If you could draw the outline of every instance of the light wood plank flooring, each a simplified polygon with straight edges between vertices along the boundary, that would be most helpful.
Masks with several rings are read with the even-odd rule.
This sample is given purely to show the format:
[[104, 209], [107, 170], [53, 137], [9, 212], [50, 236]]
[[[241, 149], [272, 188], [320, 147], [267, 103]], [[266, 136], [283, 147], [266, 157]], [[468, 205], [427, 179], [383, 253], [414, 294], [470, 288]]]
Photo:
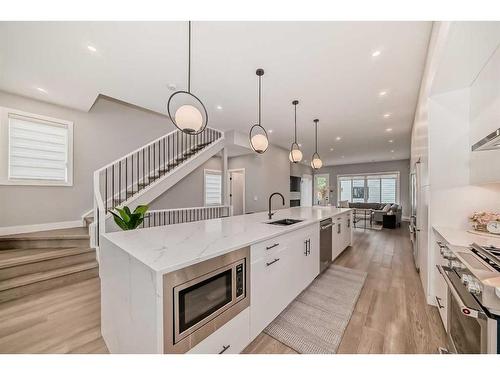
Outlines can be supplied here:
[[[336, 260], [336, 264], [368, 272], [368, 277], [339, 348], [339, 353], [436, 353], [438, 347], [445, 345], [445, 334], [436, 308], [427, 305], [418, 275], [413, 266], [411, 247], [407, 230], [406, 229], [371, 231], [356, 230], [352, 247], [348, 249]], [[107, 349], [100, 333], [100, 311], [99, 278], [89, 280], [0, 304], [0, 353], [106, 353]], [[245, 353], [295, 353], [292, 349], [265, 334], [261, 334], [246, 348]]]

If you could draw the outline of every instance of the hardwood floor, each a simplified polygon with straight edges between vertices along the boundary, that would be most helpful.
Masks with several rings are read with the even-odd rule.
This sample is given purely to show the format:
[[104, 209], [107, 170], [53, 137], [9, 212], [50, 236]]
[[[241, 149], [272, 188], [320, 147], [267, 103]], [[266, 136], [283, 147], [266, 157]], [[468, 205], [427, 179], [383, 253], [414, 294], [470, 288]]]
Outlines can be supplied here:
[[[445, 345], [445, 333], [436, 308], [427, 305], [418, 275], [413, 264], [409, 236], [406, 229], [371, 231], [356, 230], [352, 247], [348, 249], [334, 262], [343, 266], [366, 271], [368, 276], [352, 317], [339, 347], [339, 353], [436, 353], [438, 347]], [[0, 353], [106, 353], [107, 349], [100, 333], [100, 301], [99, 278], [89, 280], [0, 304]], [[292, 349], [267, 335], [262, 333], [245, 349], [245, 353], [295, 353]]]
[[[437, 353], [438, 346], [445, 346], [446, 340], [445, 332], [436, 308], [427, 304], [418, 274], [414, 267], [408, 231], [404, 225], [401, 229], [376, 231], [355, 229], [353, 246], [345, 250], [340, 257], [336, 259], [335, 264], [367, 272], [368, 276], [350, 321], [339, 346], [338, 353]], [[262, 332], [243, 352], [248, 353], [295, 353], [292, 349]]]

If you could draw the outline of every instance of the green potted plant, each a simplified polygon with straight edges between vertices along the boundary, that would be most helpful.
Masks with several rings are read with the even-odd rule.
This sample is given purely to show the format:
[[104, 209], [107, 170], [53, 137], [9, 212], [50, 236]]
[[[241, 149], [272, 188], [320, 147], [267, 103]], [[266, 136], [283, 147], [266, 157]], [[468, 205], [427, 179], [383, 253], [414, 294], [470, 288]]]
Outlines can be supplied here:
[[123, 230], [132, 230], [137, 228], [144, 220], [144, 216], [149, 208], [149, 205], [138, 205], [132, 213], [128, 206], [124, 206], [123, 208], [115, 208], [118, 213], [110, 211], [114, 218], [115, 223]]

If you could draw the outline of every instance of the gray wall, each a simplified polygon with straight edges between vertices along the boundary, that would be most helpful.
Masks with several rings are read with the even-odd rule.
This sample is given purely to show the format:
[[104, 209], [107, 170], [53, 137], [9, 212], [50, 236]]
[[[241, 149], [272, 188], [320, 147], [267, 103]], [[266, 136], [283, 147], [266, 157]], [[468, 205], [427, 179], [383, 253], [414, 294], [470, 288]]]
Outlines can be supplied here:
[[149, 204], [151, 209], [165, 209], [191, 207], [200, 207], [204, 205], [204, 169], [221, 170], [222, 172], [222, 159], [219, 157], [213, 157], [206, 162], [184, 178], [171, 188]]
[[329, 173], [330, 185], [333, 191], [331, 199], [332, 203], [337, 201], [337, 176], [346, 174], [388, 172], [399, 171], [400, 173], [400, 197], [403, 208], [403, 216], [408, 217], [410, 214], [409, 191], [409, 178], [410, 166], [409, 159], [404, 160], [400, 160], [380, 162], [353, 164], [323, 167], [318, 173]]
[[290, 176], [293, 176], [302, 177], [303, 174], [308, 174], [312, 176], [313, 172], [312, 168], [308, 165], [301, 163], [293, 164], [295, 163], [289, 163], [290, 165]]
[[[253, 154], [234, 157], [229, 159], [229, 169], [245, 168], [246, 212], [254, 212], [267, 210], [268, 204], [268, 198], [271, 193], [276, 192], [282, 193], [285, 198], [285, 207], [289, 207], [290, 173], [290, 163], [288, 157], [288, 150], [283, 149], [271, 144], [265, 153], [260, 155], [253, 153]], [[278, 196], [273, 199], [273, 207], [278, 208], [282, 207]]]
[[6, 93], [0, 91], [0, 106], [12, 108], [71, 121], [74, 122], [74, 171], [73, 186], [69, 187], [25, 186], [10, 186], [0, 185], [0, 206], [2, 213], [0, 217], [0, 226], [13, 226], [79, 220], [82, 214], [93, 207], [93, 171], [154, 139], [174, 129], [167, 117], [105, 98], [100, 98], [89, 112], [82, 112]]

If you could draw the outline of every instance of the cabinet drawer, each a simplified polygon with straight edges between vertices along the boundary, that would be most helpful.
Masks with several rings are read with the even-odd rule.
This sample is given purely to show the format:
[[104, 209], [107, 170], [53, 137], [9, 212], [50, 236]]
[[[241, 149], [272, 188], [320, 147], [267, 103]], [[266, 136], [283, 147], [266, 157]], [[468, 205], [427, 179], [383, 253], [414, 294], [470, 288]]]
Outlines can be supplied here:
[[286, 239], [283, 235], [269, 240], [261, 242], [251, 246], [251, 255], [252, 263], [262, 258], [270, 256], [275, 253], [286, 247]]
[[250, 314], [250, 308], [247, 308], [236, 316], [189, 351], [190, 354], [238, 354], [249, 344]]

